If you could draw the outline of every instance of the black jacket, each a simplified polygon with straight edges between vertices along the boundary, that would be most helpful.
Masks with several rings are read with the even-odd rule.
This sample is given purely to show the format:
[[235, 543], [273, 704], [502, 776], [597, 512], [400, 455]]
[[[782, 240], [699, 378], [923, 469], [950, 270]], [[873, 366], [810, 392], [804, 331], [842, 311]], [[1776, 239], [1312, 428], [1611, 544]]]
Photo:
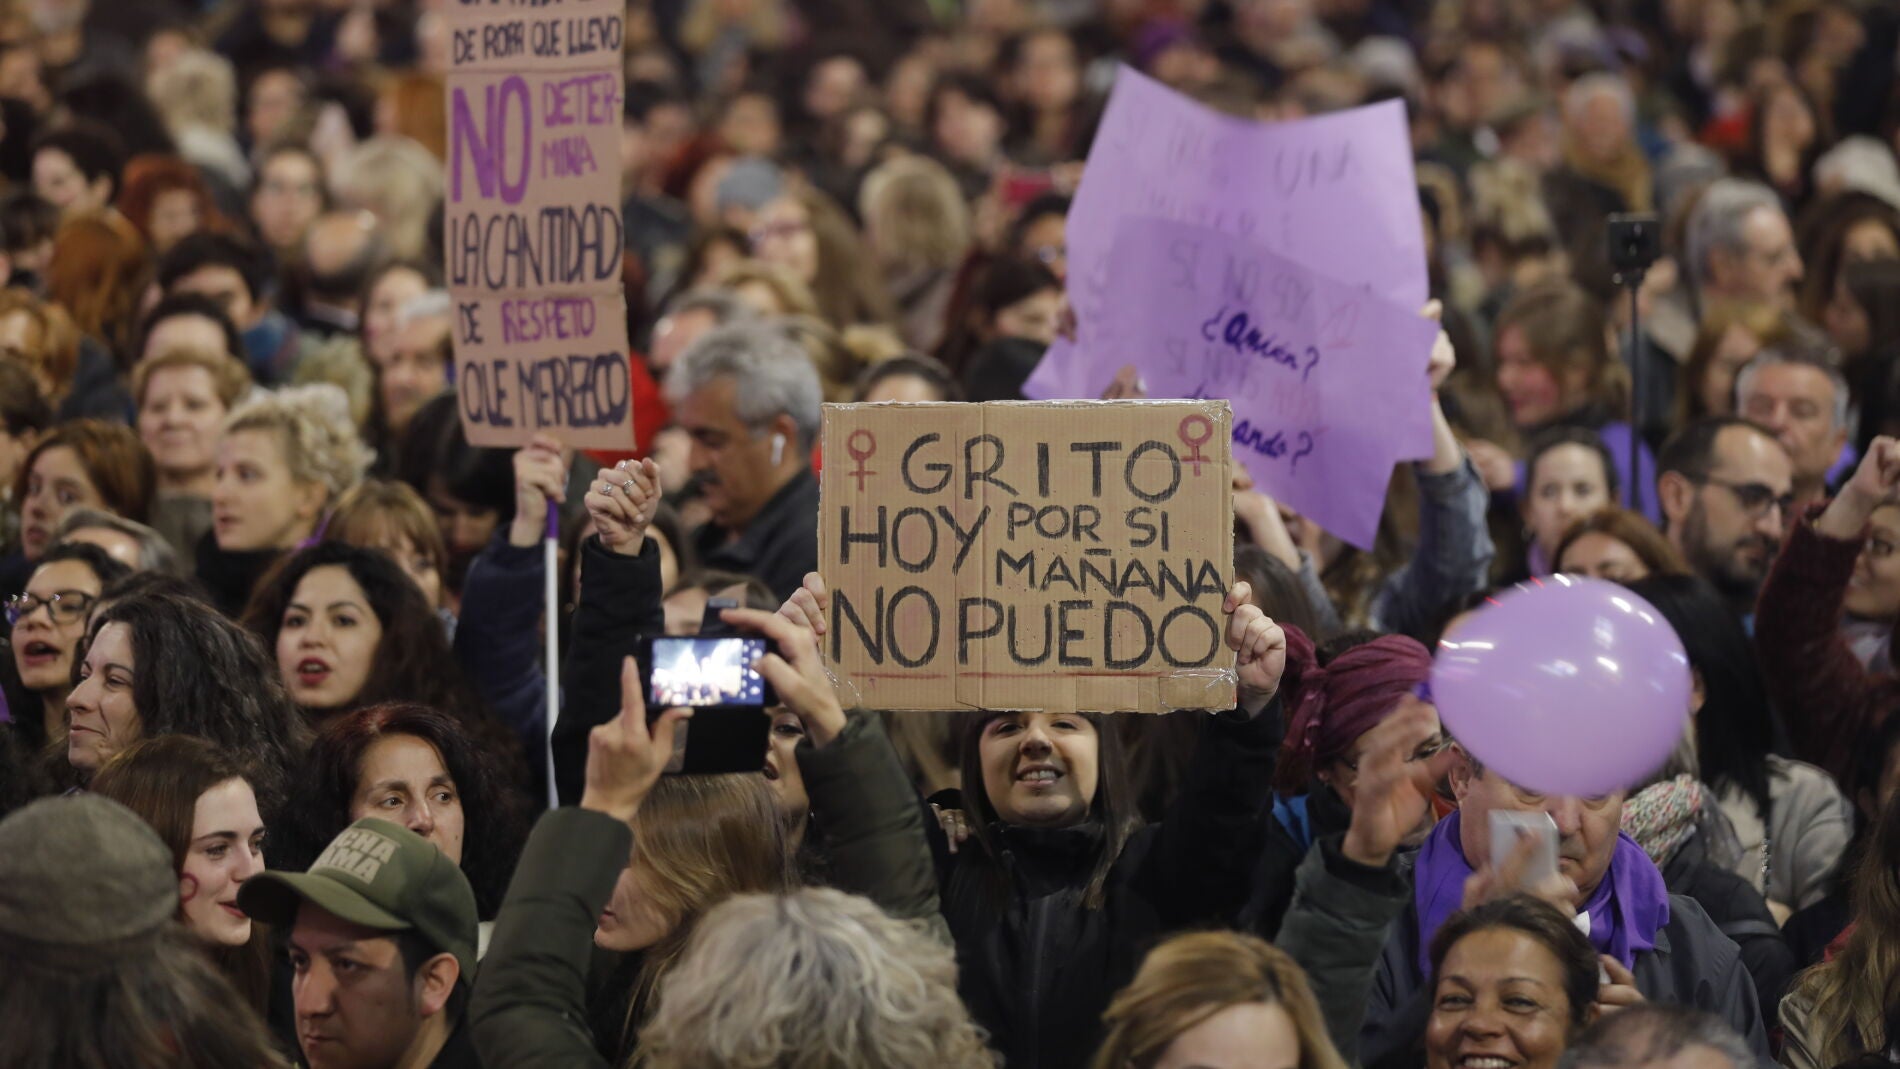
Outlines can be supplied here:
[[207, 591], [214, 606], [232, 619], [240, 619], [257, 585], [276, 563], [286, 555], [284, 550], [225, 551], [218, 546], [213, 532], [206, 532], [196, 546], [195, 576]]
[[1771, 1027], [1778, 1018], [1778, 1009], [1797, 969], [1794, 956], [1760, 893], [1739, 874], [1708, 861], [1700, 847], [1699, 836], [1692, 836], [1688, 845], [1678, 851], [1662, 869], [1666, 887], [1673, 894], [1694, 898], [1721, 932], [1737, 945], [1741, 959], [1755, 987], [1763, 1021]]
[[603, 548], [592, 536], [582, 543], [580, 596], [572, 624], [572, 638], [562, 679], [562, 707], [552, 737], [556, 783], [562, 805], [578, 804], [583, 784], [588, 738], [591, 729], [614, 718], [620, 711], [620, 674], [623, 658], [636, 654], [640, 636], [664, 634], [660, 563], [656, 542], [647, 538], [638, 557], [624, 556]]
[[[1283, 734], [1278, 699], [1250, 722], [1210, 716], [1189, 776], [1166, 818], [1134, 832], [1108, 874], [1102, 906], [1091, 911], [1080, 901], [1106, 837], [1097, 821], [1064, 830], [997, 826], [991, 830], [1001, 854], [991, 861], [973, 840], [956, 855], [939, 856], [942, 909], [958, 949], [960, 993], [1011, 1069], [1056, 1069], [1085, 1066], [1102, 1038], [1101, 1016], [1113, 994], [1130, 980], [1146, 952], [1171, 933], [1232, 923], [1244, 904], [1265, 833], [1266, 805], [1277, 749]], [[1007, 900], [999, 902], [994, 887], [998, 864], [1008, 885]]]
[[809, 469], [803, 469], [772, 497], [735, 540], [727, 529], [710, 522], [702, 526], [691, 536], [698, 560], [705, 567], [758, 577], [780, 601], [787, 599], [801, 587], [805, 575], [817, 568], [819, 482]]

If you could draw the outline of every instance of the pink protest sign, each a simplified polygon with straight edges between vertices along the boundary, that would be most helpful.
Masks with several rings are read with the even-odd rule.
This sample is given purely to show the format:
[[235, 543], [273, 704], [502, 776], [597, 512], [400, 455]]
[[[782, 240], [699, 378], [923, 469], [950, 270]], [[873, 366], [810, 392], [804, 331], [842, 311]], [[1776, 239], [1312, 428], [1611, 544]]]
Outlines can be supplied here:
[[1372, 293], [1324, 277], [1260, 245], [1219, 231], [1155, 219], [1125, 221], [1112, 252], [1108, 284], [1125, 298], [1104, 311], [1095, 352], [1112, 366], [1135, 364], [1152, 396], [1230, 400], [1234, 411], [1233, 454], [1261, 488], [1351, 544], [1371, 548], [1393, 466], [1398, 460], [1430, 455], [1432, 439], [1428, 361], [1438, 324]]
[[1423, 229], [1404, 106], [1391, 101], [1307, 120], [1266, 123], [1224, 116], [1126, 67], [1120, 70], [1068, 221], [1068, 295], [1078, 317], [1078, 343], [1054, 345], [1024, 387], [1036, 399], [1097, 397], [1117, 369], [1091, 352], [1103, 311], [1130, 296], [1111, 285], [1112, 247], [1124, 219], [1157, 217], [1239, 236], [1337, 281], [1369, 289], [1391, 302], [1416, 310], [1429, 298]]
[[533, 5], [460, 1], [448, 8], [451, 68], [447, 80], [448, 137], [445, 274], [457, 308], [454, 333], [458, 403], [467, 438], [477, 445], [518, 445], [545, 430], [578, 447], [625, 449], [633, 442], [627, 332], [621, 282], [624, 223], [620, 208], [619, 163], [623, 81], [620, 59], [625, 12], [612, 0], [547, 0]]

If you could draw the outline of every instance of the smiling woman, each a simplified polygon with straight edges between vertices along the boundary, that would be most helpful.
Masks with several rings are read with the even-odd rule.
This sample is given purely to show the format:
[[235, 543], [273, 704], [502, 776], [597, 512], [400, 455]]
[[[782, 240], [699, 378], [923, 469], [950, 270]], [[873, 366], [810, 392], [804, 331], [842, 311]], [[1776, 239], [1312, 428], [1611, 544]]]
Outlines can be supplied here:
[[125, 805], [151, 825], [171, 851], [180, 886], [179, 920], [210, 949], [213, 960], [257, 1011], [263, 1013], [268, 995], [268, 939], [236, 905], [237, 891], [247, 879], [264, 869], [265, 826], [245, 767], [235, 757], [202, 738], [174, 735], [137, 742], [105, 765], [91, 784], [92, 792]]
[[[1250, 589], [1239, 583], [1228, 594], [1227, 646], [1239, 650], [1239, 708], [1212, 716], [1188, 710], [1171, 715], [1195, 720], [1195, 750], [1182, 793], [1159, 823], [1142, 826], [1118, 732], [1105, 730], [1105, 717], [1093, 712], [985, 711], [962, 716], [957, 728], [969, 841], [950, 854], [948, 843], [937, 842], [941, 909], [963, 962], [961, 994], [1011, 1064], [1080, 1065], [1102, 1034], [1103, 1013], [1113, 993], [1135, 975], [1139, 949], [1184, 929], [1234, 924], [1261, 859], [1249, 829], [1269, 799], [1275, 755], [1283, 736], [1278, 696], [1286, 639], [1248, 600]], [[1195, 880], [1175, 879], [1184, 866], [1193, 866]]]
[[1553, 1069], [1568, 1042], [1594, 1018], [1600, 966], [1590, 943], [1569, 919], [1542, 901], [1519, 896], [1500, 899], [1456, 916], [1442, 928], [1432, 943], [1435, 994], [1425, 1036], [1427, 1069]]
[[60, 738], [64, 731], [67, 697], [71, 689], [74, 652], [87, 631], [87, 614], [107, 584], [125, 576], [130, 570], [97, 547], [86, 545], [60, 545], [48, 551], [31, 574], [23, 590], [6, 600], [6, 616], [11, 629], [10, 645], [20, 683], [37, 709], [17, 702], [11, 710], [13, 723], [28, 744], [35, 747]]
[[250, 780], [264, 799], [267, 813], [275, 808], [287, 772], [301, 756], [308, 733], [293, 714], [256, 640], [203, 603], [173, 595], [146, 594], [117, 601], [98, 614], [91, 624], [91, 642], [67, 709], [76, 726], [67, 748], [68, 761], [82, 777], [90, 777], [115, 755], [142, 739], [174, 734], [196, 735], [257, 762]]

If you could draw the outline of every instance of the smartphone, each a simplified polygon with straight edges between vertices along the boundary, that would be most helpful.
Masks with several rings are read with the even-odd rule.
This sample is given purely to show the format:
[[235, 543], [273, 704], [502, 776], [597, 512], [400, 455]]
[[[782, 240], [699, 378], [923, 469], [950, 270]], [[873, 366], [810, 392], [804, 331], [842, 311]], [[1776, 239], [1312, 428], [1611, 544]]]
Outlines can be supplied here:
[[1528, 889], [1548, 883], [1558, 875], [1558, 829], [1549, 814], [1541, 811], [1533, 812], [1494, 810], [1489, 814], [1490, 854], [1492, 866], [1502, 866], [1524, 839], [1532, 839], [1535, 844], [1518, 886], [1522, 889]]
[[766, 653], [767, 641], [753, 636], [657, 636], [645, 641], [647, 656], [642, 661], [646, 677], [645, 689], [649, 710], [679, 707], [706, 708], [743, 706], [755, 709], [777, 703], [756, 664]]
[[681, 774], [708, 774], [758, 771], [764, 767], [771, 723], [764, 710], [778, 703], [775, 695], [756, 667], [768, 648], [766, 639], [733, 635], [700, 635], [696, 636], [654, 636], [642, 640], [640, 663], [650, 719], [669, 707], [692, 707], [695, 716], [682, 727], [685, 743], [678, 765], [667, 770]]

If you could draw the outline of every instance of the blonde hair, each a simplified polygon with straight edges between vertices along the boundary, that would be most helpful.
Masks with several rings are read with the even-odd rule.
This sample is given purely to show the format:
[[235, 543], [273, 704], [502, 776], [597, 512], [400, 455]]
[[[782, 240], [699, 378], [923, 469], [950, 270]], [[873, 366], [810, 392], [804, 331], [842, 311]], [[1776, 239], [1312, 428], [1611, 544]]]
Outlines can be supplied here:
[[[818, 305], [811, 289], [788, 269], [754, 259], [742, 259], [732, 264], [720, 273], [716, 283], [718, 287], [735, 293], [742, 286], [758, 284], [771, 291], [778, 305], [778, 309], [754, 309], [763, 315], [818, 316]], [[750, 304], [740, 297], [742, 303]]]
[[376, 216], [393, 258], [416, 259], [426, 253], [426, 229], [443, 190], [442, 165], [426, 148], [409, 137], [381, 135], [362, 142], [331, 174], [332, 194], [341, 204], [370, 211]]
[[192, 48], [182, 53], [172, 62], [154, 73], [147, 87], [152, 104], [161, 115], [168, 129], [175, 134], [190, 128], [205, 128], [228, 134], [236, 127], [238, 90], [234, 66], [221, 55], [203, 48]]
[[811, 888], [784, 895], [737, 895], [712, 910], [693, 933], [684, 956], [660, 988], [658, 1008], [643, 1034], [636, 1060], [647, 1069], [715, 1067], [722, 1069], [870, 1069], [925, 1065], [955, 1069], [992, 1069], [997, 1061], [957, 994], [955, 954], [916, 923], [895, 920], [865, 898], [826, 888]]
[[859, 198], [860, 213], [885, 267], [901, 269], [909, 267], [953, 269], [963, 260], [972, 242], [971, 215], [955, 179], [943, 165], [925, 156], [902, 156], [878, 166], [865, 178]]
[[697, 923], [713, 907], [735, 895], [750, 892], [776, 894], [795, 888], [790, 846], [774, 793], [759, 774], [664, 776], [642, 804], [632, 823], [636, 846], [633, 863], [644, 895], [670, 923], [669, 934], [644, 952], [622, 1039], [639, 1032], [659, 984], [678, 962]]
[[254, 397], [233, 411], [224, 423], [223, 435], [244, 431], [260, 431], [276, 434], [292, 479], [298, 483], [323, 485], [327, 492], [326, 507], [360, 481], [374, 454], [360, 440], [350, 417], [348, 398], [340, 388], [326, 383], [288, 387]]
[[1281, 1006], [1293, 1021], [1300, 1045], [1299, 1069], [1346, 1069], [1345, 1063], [1331, 1042], [1315, 998], [1302, 971], [1286, 953], [1253, 936], [1230, 932], [1205, 932], [1175, 936], [1151, 950], [1132, 982], [1117, 994], [1102, 1018], [1109, 1031], [1092, 1064], [1095, 1069], [1149, 1069], [1178, 1036], [1230, 1007], [1256, 1003]]
[[135, 407], [142, 407], [150, 381], [159, 371], [177, 368], [196, 368], [204, 370], [211, 376], [215, 393], [228, 411], [236, 406], [254, 386], [249, 370], [234, 357], [225, 353], [190, 347], [172, 347], [141, 361], [133, 368], [132, 389]]

